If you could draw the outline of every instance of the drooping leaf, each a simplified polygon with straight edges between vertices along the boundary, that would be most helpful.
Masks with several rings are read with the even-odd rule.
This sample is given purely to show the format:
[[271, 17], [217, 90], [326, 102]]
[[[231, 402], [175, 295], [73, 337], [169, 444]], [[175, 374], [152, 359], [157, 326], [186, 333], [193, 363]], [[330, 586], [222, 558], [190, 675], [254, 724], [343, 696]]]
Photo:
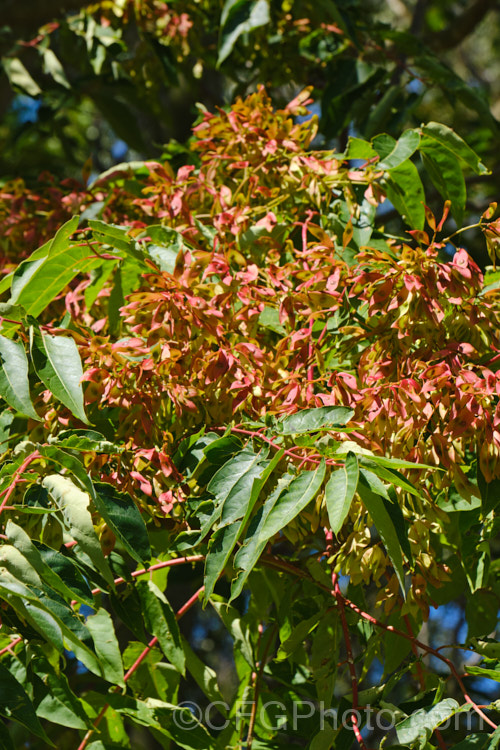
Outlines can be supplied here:
[[235, 44], [241, 35], [250, 32], [256, 28], [266, 25], [270, 20], [270, 12], [268, 0], [226, 0], [221, 15], [221, 26], [217, 65], [221, 65], [231, 53]]
[[173, 611], [167, 599], [157, 586], [151, 581], [139, 581], [138, 590], [143, 606], [143, 612], [146, 629], [158, 638], [159, 645], [165, 655], [181, 674], [185, 675], [185, 657], [178, 625]]
[[358, 488], [362, 499], [379, 534], [390, 558], [399, 581], [403, 595], [405, 591], [403, 560], [400, 543], [396, 529], [384, 503], [383, 498], [375, 494], [367, 487], [360, 483]]
[[45, 477], [42, 484], [49, 492], [63, 516], [69, 532], [92, 561], [96, 567], [97, 571], [112, 585], [114, 579], [108, 564], [103, 554], [99, 540], [95, 532], [89, 508], [90, 500], [89, 495], [78, 488], [68, 477], [53, 474]]
[[[419, 146], [420, 140], [420, 134], [415, 130], [408, 130], [403, 132], [399, 139], [395, 142], [392, 149], [383, 156], [377, 167], [386, 170], [394, 169], [407, 160], [416, 151]], [[377, 141], [376, 137], [373, 141], [374, 148], [378, 151], [377, 146]]]
[[[205, 567], [205, 602], [209, 598], [219, 577], [224, 569], [235, 546], [240, 534], [248, 520], [259, 495], [268, 478], [281, 459], [282, 451], [277, 452], [272, 460], [261, 460], [267, 452], [256, 454], [245, 449], [235, 458], [226, 463], [210, 483], [209, 487], [215, 487], [216, 492], [228, 494], [219, 494], [219, 502], [224, 502], [222, 513], [221, 525], [211, 539]], [[229, 471], [222, 471], [243, 455], [243, 465], [248, 472], [243, 474], [243, 466], [237, 462], [238, 467], [235, 471], [235, 481], [231, 483]], [[247, 473], [250, 478], [250, 482], [246, 481]], [[229, 508], [224, 516], [227, 503]]]
[[334, 533], [338, 534], [347, 516], [358, 485], [359, 475], [359, 469], [357, 457], [354, 453], [348, 452], [344, 466], [332, 472], [331, 476], [325, 487], [325, 500], [331, 527]]
[[[78, 600], [88, 604], [93, 602], [87, 586], [88, 594], [82, 595], [82, 588], [84, 588], [84, 580], [82, 577], [77, 588], [67, 584], [65, 580], [57, 571], [68, 571], [70, 575], [70, 584], [74, 584], [77, 571], [68, 559], [51, 549], [49, 555], [50, 565], [47, 560], [31, 541], [29, 535], [19, 526], [9, 519], [6, 526], [6, 533], [9, 539], [15, 547], [25, 558], [32, 567], [52, 588], [70, 599], [74, 597]], [[57, 565], [58, 558], [63, 561], [64, 569]]]
[[13, 720], [23, 725], [31, 732], [40, 738], [50, 746], [55, 746], [46, 734], [37, 717], [34, 707], [22, 685], [18, 682], [8, 669], [0, 662], [0, 715], [10, 720]]
[[110, 615], [102, 606], [96, 613], [87, 618], [86, 625], [92, 636], [96, 652], [101, 668], [103, 677], [113, 684], [124, 686], [124, 672], [121, 654], [114, 628], [113, 622]]
[[47, 661], [38, 657], [31, 662], [36, 673], [48, 688], [48, 692], [38, 705], [36, 710], [39, 717], [63, 726], [79, 729], [88, 729], [92, 727], [92, 723], [84, 709], [82, 703], [72, 691], [67, 678], [63, 672], [56, 674]]
[[80, 244], [71, 244], [71, 235], [77, 230], [79, 218], [75, 216], [60, 228], [52, 240], [35, 253], [26, 261], [20, 264], [13, 275], [12, 281], [10, 302], [15, 303], [23, 307], [28, 315], [38, 316], [71, 281], [79, 273], [84, 273], [100, 265], [103, 261], [93, 256], [88, 246]]
[[231, 554], [235, 546], [242, 528], [242, 522], [239, 520], [216, 530], [211, 539], [205, 565], [205, 601], [207, 601], [212, 593], [216, 583], [228, 562]]
[[81, 360], [76, 343], [71, 337], [61, 336], [54, 336], [43, 333], [35, 327], [32, 331], [31, 354], [36, 372], [40, 379], [56, 398], [69, 408], [71, 412], [83, 422], [89, 424], [84, 408], [82, 382], [83, 372]]
[[400, 743], [405, 744], [410, 744], [418, 740], [425, 742], [429, 739], [436, 728], [450, 717], [456, 713], [460, 708], [459, 704], [453, 699], [448, 698], [438, 703], [428, 710], [424, 709], [420, 709], [404, 720], [396, 725], [397, 736]]
[[225, 519], [226, 524], [243, 515], [244, 511], [240, 513], [241, 506], [248, 494], [248, 490], [252, 487], [253, 479], [260, 473], [259, 462], [265, 458], [265, 454], [257, 454], [250, 448], [245, 448], [228, 461], [218, 470], [209, 483], [207, 488], [209, 492], [215, 495], [217, 501], [224, 509], [229, 497], [235, 497], [229, 504]]
[[489, 173], [487, 167], [481, 162], [479, 157], [457, 133], [443, 123], [435, 122], [430, 122], [420, 127], [425, 138], [435, 142], [448, 151], [456, 158], [460, 158], [464, 162], [475, 172], [480, 175]]
[[384, 463], [375, 460], [371, 457], [360, 456], [360, 464], [364, 467], [368, 468], [371, 472], [384, 481], [396, 486], [417, 497], [421, 497], [421, 494], [416, 487], [399, 472], [395, 469], [387, 467]]
[[249, 629], [246, 623], [242, 619], [240, 613], [221, 598], [213, 597], [211, 600], [211, 604], [224, 624], [233, 639], [235, 650], [241, 653], [250, 667], [255, 668], [255, 659], [251, 642]]
[[425, 198], [424, 189], [416, 167], [411, 161], [407, 160], [389, 171], [384, 186], [388, 198], [409, 226], [413, 229], [423, 229], [425, 221]]
[[311, 471], [303, 471], [296, 477], [279, 497], [264, 523], [259, 535], [259, 540], [269, 539], [279, 532], [303, 510], [319, 491], [325, 475], [326, 466], [323, 460], [316, 469]]
[[420, 148], [423, 163], [434, 185], [444, 199], [450, 201], [452, 214], [459, 227], [462, 221], [466, 203], [466, 186], [461, 166], [455, 155], [436, 141], [432, 139], [423, 137]]
[[21, 413], [33, 419], [40, 420], [31, 402], [28, 377], [28, 362], [23, 344], [19, 341], [14, 341], [0, 335], [0, 395], [8, 404]]
[[276, 486], [266, 499], [264, 504], [255, 515], [250, 523], [243, 542], [234, 559], [234, 567], [239, 570], [237, 577], [232, 584], [230, 601], [239, 596], [248, 577], [265, 548], [268, 540], [266, 536], [262, 534], [262, 530], [268, 517], [281, 495], [295, 478], [292, 474], [286, 474], [278, 480]]
[[109, 483], [95, 483], [94, 504], [104, 520], [132, 557], [139, 562], [148, 562], [151, 558], [151, 550], [146, 526], [139, 510], [131, 497], [126, 493], [120, 492]]

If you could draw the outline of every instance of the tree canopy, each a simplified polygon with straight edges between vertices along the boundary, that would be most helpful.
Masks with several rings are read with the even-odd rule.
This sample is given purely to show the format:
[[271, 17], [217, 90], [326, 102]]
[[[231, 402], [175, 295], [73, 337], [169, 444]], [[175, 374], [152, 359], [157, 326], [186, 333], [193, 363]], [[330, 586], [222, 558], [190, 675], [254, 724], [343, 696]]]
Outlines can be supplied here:
[[498, 8], [494, 2], [400, 2], [230, 0], [69, 2], [8, 4], [2, 19], [0, 265], [0, 540], [0, 748], [246, 750], [383, 748], [493, 750], [500, 745], [498, 694], [500, 676], [498, 507], [500, 482], [500, 298], [498, 192]]

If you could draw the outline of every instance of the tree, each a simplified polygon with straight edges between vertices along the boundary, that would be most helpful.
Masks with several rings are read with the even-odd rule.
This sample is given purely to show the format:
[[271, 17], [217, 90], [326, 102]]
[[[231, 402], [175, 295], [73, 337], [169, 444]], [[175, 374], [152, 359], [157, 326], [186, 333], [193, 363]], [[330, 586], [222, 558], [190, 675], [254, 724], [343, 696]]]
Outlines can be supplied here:
[[[190, 139], [165, 146], [163, 157], [125, 162], [89, 179], [47, 177], [37, 186], [28, 172], [4, 182], [0, 196], [3, 254], [0, 354], [2, 458], [0, 470], [1, 557], [0, 714], [5, 722], [0, 745], [6, 748], [244, 748], [449, 748], [494, 750], [500, 741], [495, 685], [499, 680], [497, 514], [500, 475], [499, 284], [495, 267], [500, 231], [491, 197], [496, 122], [490, 112], [476, 150], [445, 122], [413, 123], [410, 82], [417, 68], [466, 103], [483, 100], [436, 57], [441, 33], [434, 4], [416, 3], [412, 31], [429, 35], [428, 50], [417, 49], [409, 34], [360, 15], [357, 3], [275, 5], [259, 2], [225, 3], [219, 26], [216, 3], [114, 3], [82, 10], [45, 30], [26, 56], [10, 46], [3, 63], [12, 84], [53, 106], [68, 82], [67, 104], [77, 133], [84, 90], [116, 133], [137, 149], [120, 105], [144, 104], [145, 123], [154, 115], [163, 82], [152, 52], [178, 81], [187, 103], [211, 81], [215, 100], [228, 96], [230, 77], [240, 86], [229, 107], [201, 107]], [[481, 1], [461, 10], [448, 46], [455, 47], [491, 7]], [[139, 58], [145, 65], [112, 103], [104, 101], [111, 74], [129, 80]], [[485, 245], [491, 264], [485, 274], [461, 243], [463, 236]], [[43, 144], [43, 120], [32, 127], [33, 143]], [[221, 641], [218, 650], [199, 646], [210, 634]], [[321, 99], [321, 118], [311, 114], [312, 94]], [[470, 217], [467, 186], [479, 201]], [[16, 146], [4, 158], [16, 164]]]

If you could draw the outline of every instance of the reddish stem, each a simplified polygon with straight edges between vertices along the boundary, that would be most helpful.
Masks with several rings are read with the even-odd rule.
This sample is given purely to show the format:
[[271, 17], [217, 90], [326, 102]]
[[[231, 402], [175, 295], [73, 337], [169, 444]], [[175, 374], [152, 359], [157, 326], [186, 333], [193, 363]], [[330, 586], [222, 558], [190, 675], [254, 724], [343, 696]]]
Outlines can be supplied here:
[[416, 646], [439, 659], [448, 666], [451, 673], [457, 682], [465, 700], [488, 725], [494, 729], [498, 728], [496, 724], [490, 720], [468, 694], [459, 673], [453, 663], [435, 649], [404, 632], [398, 629], [381, 622], [367, 613], [364, 612], [352, 602], [343, 597], [345, 605], [350, 608], [363, 618], [367, 620], [377, 627], [396, 634], [410, 641]]
[[5, 508], [18, 483], [21, 481], [21, 475], [34, 460], [40, 457], [40, 453], [36, 450], [27, 457], [13, 475], [13, 480], [7, 489], [3, 491], [0, 495], [4, 494], [5, 495], [0, 506], [0, 515]]
[[[157, 637], [155, 635], [138, 657], [134, 663], [124, 675], [125, 683], [137, 669], [157, 642]], [[109, 707], [109, 704], [105, 704], [94, 721], [92, 728], [88, 730], [77, 750], [84, 750], [93, 734], [95, 730], [99, 725]], [[196, 591], [176, 613], [176, 620], [178, 620], [198, 601], [199, 595], [205, 590], [203, 586]], [[120, 692], [120, 687], [116, 686], [113, 692]]]
[[[254, 438], [259, 438], [276, 449], [281, 451], [282, 447], [269, 438], [268, 438], [259, 432], [249, 430], [235, 426], [236, 427], [231, 428], [233, 432], [247, 435]], [[321, 458], [316, 458], [315, 456], [320, 454], [315, 454], [311, 456], [304, 457], [296, 454], [290, 449], [285, 449], [284, 454], [297, 461], [301, 461], [301, 466], [305, 461], [319, 465], [321, 462]], [[343, 465], [331, 459], [327, 459], [326, 462], [328, 465], [335, 466]], [[227, 428], [222, 428], [212, 427], [213, 430], [224, 430]]]
[[421, 689], [425, 689], [425, 677], [420, 659], [419, 653], [414, 641], [415, 636], [412, 627], [411, 622], [407, 614], [403, 618], [409, 635], [413, 638], [411, 646], [413, 654], [414, 654], [417, 660], [416, 663], [416, 669]]
[[313, 362], [314, 348], [312, 339], [313, 325], [313, 319], [311, 318], [309, 325], [308, 359], [309, 365], [307, 371], [307, 378], [308, 384], [306, 392], [306, 399], [308, 403], [312, 400], [314, 393], [313, 385], [312, 385], [314, 378], [314, 366]]
[[347, 655], [347, 661], [351, 678], [352, 696], [352, 707], [351, 722], [354, 733], [359, 746], [363, 750], [367, 750], [366, 746], [359, 727], [357, 713], [359, 704], [358, 697], [358, 683], [350, 634], [345, 613], [345, 603], [339, 587], [337, 574], [333, 572], [332, 576], [333, 594], [337, 602], [339, 609], [342, 628]]
[[[200, 562], [205, 559], [205, 555], [195, 555], [187, 557], [176, 558], [154, 564], [148, 568], [144, 568], [131, 573], [131, 577], [137, 577], [153, 571], [169, 567], [186, 563]], [[114, 584], [117, 585], [126, 582], [126, 579], [120, 577], [114, 580]], [[103, 590], [97, 587], [92, 590], [92, 595], [96, 595]], [[77, 600], [73, 600], [70, 605], [73, 606], [77, 604]]]
[[[388, 632], [390, 632], [408, 640], [417, 647], [434, 656], [447, 665], [452, 675], [455, 679], [463, 695], [465, 700], [488, 725], [494, 729], [499, 728], [481, 709], [468, 694], [461, 677], [453, 663], [436, 649], [424, 643], [413, 636], [390, 625], [387, 625], [369, 614], [365, 612], [339, 592], [334, 594], [337, 601], [342, 600], [343, 604], [351, 609], [359, 616], [368, 621], [375, 626]], [[320, 588], [331, 593], [331, 589], [325, 585], [311, 578], [308, 574], [292, 565], [276, 559], [262, 557], [260, 561], [264, 564], [312, 581]]]
[[22, 637], [17, 637], [19, 638], [14, 639], [9, 645], [0, 650], [0, 656], [7, 652], [12, 650], [17, 644], [23, 640]]

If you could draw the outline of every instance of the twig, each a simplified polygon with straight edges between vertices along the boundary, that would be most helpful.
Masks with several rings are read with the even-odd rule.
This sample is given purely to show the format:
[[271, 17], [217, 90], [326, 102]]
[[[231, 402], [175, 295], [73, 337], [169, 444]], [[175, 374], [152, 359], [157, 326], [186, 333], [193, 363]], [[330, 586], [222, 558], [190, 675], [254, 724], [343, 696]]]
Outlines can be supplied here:
[[22, 637], [17, 637], [17, 638], [10, 642], [10, 644], [0, 650], [0, 656], [7, 652], [12, 650], [17, 644], [23, 640]]
[[[186, 557], [176, 558], [154, 564], [148, 568], [144, 568], [133, 572], [130, 574], [134, 578], [151, 572], [169, 567], [187, 563], [199, 562], [205, 559], [205, 555], [195, 555]], [[118, 585], [127, 582], [122, 576], [114, 580], [114, 585]], [[102, 589], [98, 587], [92, 590], [92, 595], [96, 595], [102, 591]], [[73, 606], [77, 604], [77, 600], [73, 600], [70, 605]]]
[[0, 495], [5, 494], [5, 495], [0, 506], [0, 514], [4, 510], [17, 485], [22, 480], [22, 475], [29, 465], [36, 459], [40, 457], [40, 453], [36, 450], [28, 456], [14, 473], [12, 482], [7, 489], [3, 491]]
[[[406, 639], [425, 652], [434, 656], [447, 665], [452, 675], [455, 679], [463, 695], [465, 700], [488, 725], [494, 729], [499, 727], [482, 711], [480, 707], [468, 694], [462, 679], [455, 666], [451, 660], [444, 656], [436, 649], [423, 642], [403, 631], [391, 625], [387, 625], [376, 618], [360, 609], [356, 604], [348, 599], [340, 593], [340, 591], [334, 594], [337, 602], [342, 601], [344, 606], [348, 607], [358, 615], [380, 629], [387, 631]], [[290, 564], [274, 558], [262, 556], [261, 563], [286, 572], [294, 573], [299, 577], [303, 578], [310, 581], [323, 590], [333, 593], [329, 587], [322, 583], [313, 579], [310, 575]]]
[[[125, 674], [124, 679], [125, 683], [129, 679], [149, 653], [152, 648], [156, 645], [158, 638], [154, 636], [143, 651]], [[103, 707], [94, 721], [92, 728], [88, 730], [77, 750], [84, 750], [93, 734], [95, 730], [99, 725], [103, 718], [110, 704], [106, 703]], [[186, 602], [176, 613], [176, 620], [178, 620], [198, 601], [199, 595], [205, 590], [203, 585]], [[120, 687], [116, 686], [113, 692], [120, 692]]]
[[[257, 672], [254, 672], [252, 676], [254, 683], [254, 691], [252, 707], [248, 728], [246, 743], [246, 750], [251, 750], [254, 734], [258, 703], [260, 691], [260, 686], [269, 651], [273, 638], [276, 626], [274, 626], [273, 630], [266, 644], [261, 658], [257, 665]], [[263, 632], [263, 628], [262, 624], [259, 624], [259, 634], [257, 646], [257, 651], [261, 641]]]
[[358, 718], [357, 714], [359, 705], [358, 700], [358, 681], [354, 662], [354, 658], [351, 639], [345, 613], [345, 603], [339, 587], [337, 574], [333, 572], [332, 579], [333, 590], [332, 592], [337, 602], [339, 609], [342, 628], [347, 655], [347, 661], [351, 678], [352, 696], [352, 705], [351, 722], [354, 734], [359, 746], [363, 750], [368, 750], [363, 738], [358, 723]]

